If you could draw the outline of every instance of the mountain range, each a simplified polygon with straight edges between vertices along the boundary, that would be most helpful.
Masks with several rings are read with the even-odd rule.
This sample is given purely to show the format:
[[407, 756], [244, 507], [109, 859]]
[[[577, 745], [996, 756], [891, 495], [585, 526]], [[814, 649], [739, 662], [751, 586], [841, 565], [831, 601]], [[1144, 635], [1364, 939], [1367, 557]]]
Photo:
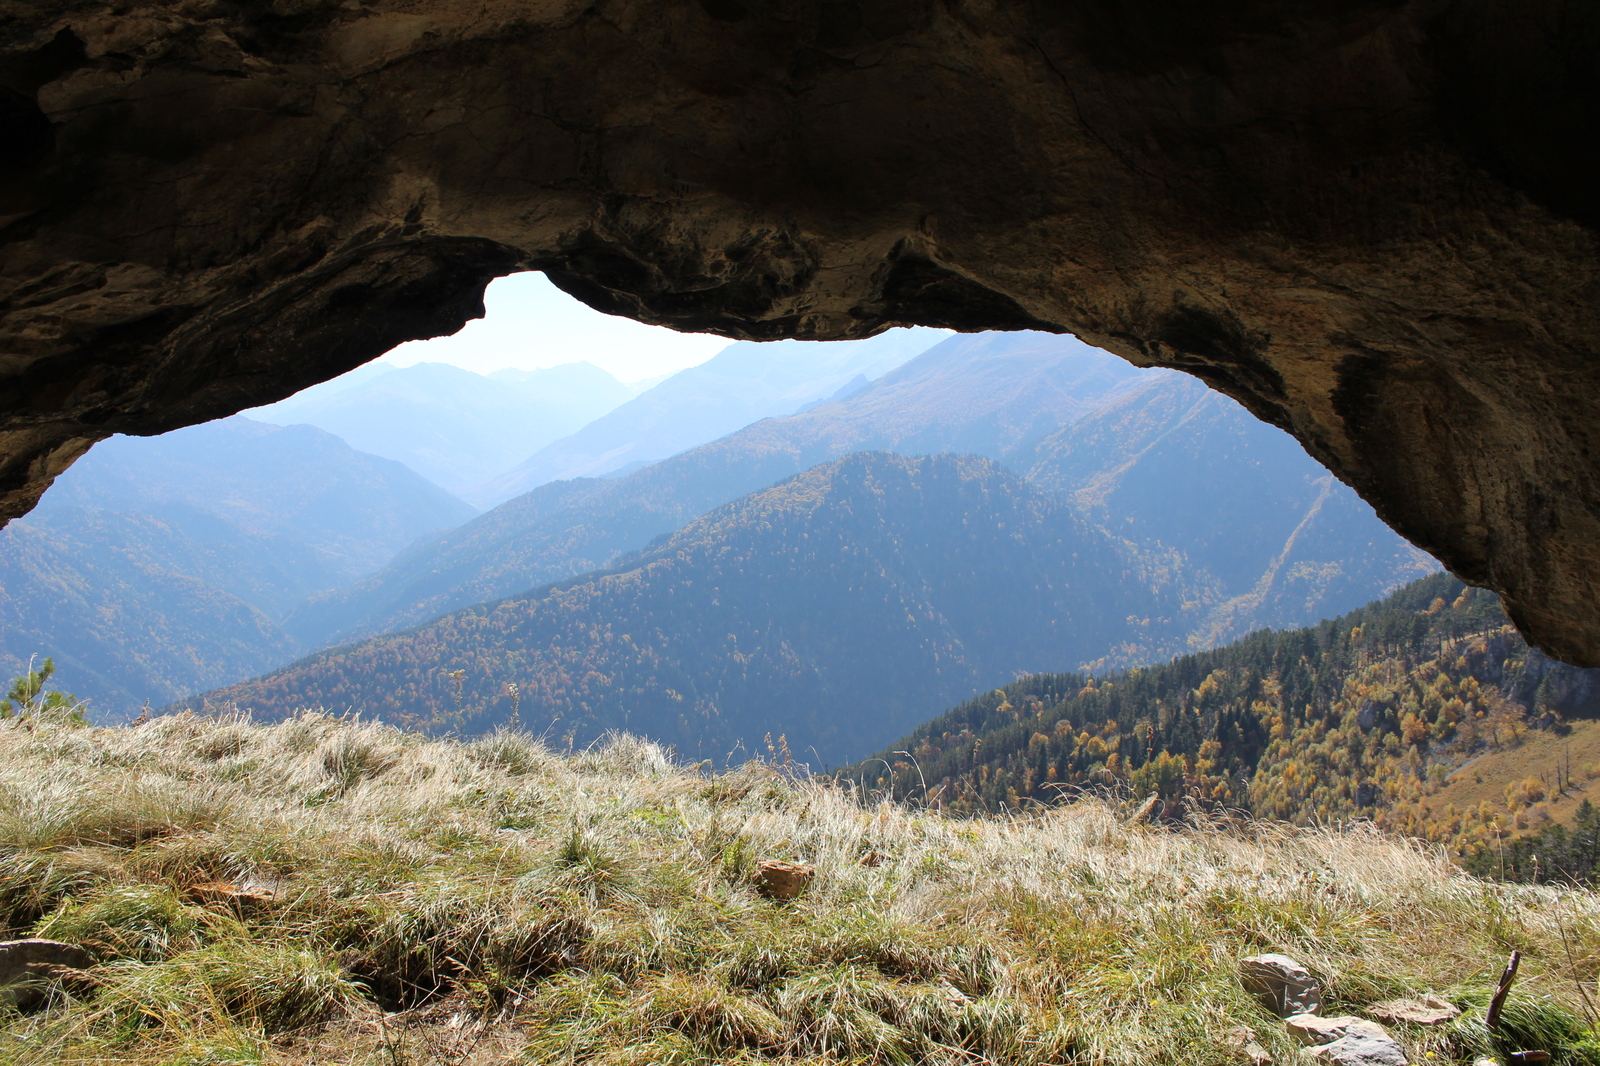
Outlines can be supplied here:
[[569, 434], [632, 398], [633, 391], [597, 366], [575, 362], [542, 370], [501, 370], [485, 375], [442, 363], [420, 363], [401, 368], [374, 363], [281, 401], [246, 413], [255, 420], [281, 425], [310, 424], [339, 436], [356, 449], [402, 462], [424, 477], [454, 493], [466, 493], [485, 480], [508, 469], [551, 442]]
[[410, 728], [477, 733], [517, 715], [525, 726], [582, 745], [615, 728], [639, 732], [675, 744], [683, 755], [720, 761], [759, 750], [765, 734], [785, 734], [790, 748], [836, 764], [899, 733], [955, 697], [1063, 662], [1077, 663], [1171, 629], [1186, 597], [1170, 578], [1146, 573], [1138, 554], [1081, 518], [1068, 502], [1029, 486], [987, 459], [945, 455], [921, 458], [859, 451], [721, 507], [615, 567], [447, 615], [421, 627], [315, 655], [262, 678], [188, 701], [194, 707], [235, 706], [264, 717], [282, 717], [303, 706], [358, 710]]
[[[1290, 438], [1184, 374], [1139, 369], [1070, 337], [1024, 332], [954, 335], [851, 395], [786, 418], [769, 419], [620, 478], [557, 481], [510, 501], [346, 587], [308, 598], [286, 624], [308, 647], [344, 642], [418, 624], [441, 613], [596, 569], [724, 503], [852, 451], [875, 449], [910, 454], [956, 451], [996, 458], [1043, 488], [1067, 494], [1121, 538], [1172, 552], [1207, 612], [1195, 620], [1194, 646], [1207, 646], [1265, 624], [1298, 625], [1351, 608], [1437, 566], [1387, 528], [1353, 492], [1333, 479]], [[1246, 535], [1228, 536], [1235, 522]]]
[[235, 417], [153, 438], [118, 437], [101, 443], [57, 480], [34, 512], [0, 530], [0, 666], [17, 672], [32, 657], [54, 656], [65, 684], [105, 714], [123, 713], [149, 699], [158, 704], [276, 666], [305, 649], [277, 624], [305, 595], [358, 578], [419, 538], [469, 518], [474, 510], [398, 462], [357, 452], [335, 436], [309, 426], [277, 427]]
[[[1294, 626], [1347, 609], [1435, 566], [1398, 538], [1286, 437], [1182, 374], [1143, 370], [1061, 335], [1011, 333], [952, 336], [870, 381], [862, 371], [787, 417], [765, 418], [710, 443], [617, 476], [555, 481], [470, 520], [472, 509], [401, 465], [361, 453], [307, 425], [280, 429], [238, 418], [155, 440], [104, 444], [48, 494], [41, 510], [17, 528], [8, 588], [14, 618], [0, 642], [12, 659], [73, 647], [102, 631], [80, 659], [98, 658], [106, 678], [121, 654], [147, 664], [84, 686], [107, 707], [180, 697], [268, 671], [309, 650], [416, 626], [438, 616], [607, 568], [711, 511], [820, 464], [860, 451], [982, 454], [1066, 501], [1168, 587], [1183, 590], [1183, 610], [1149, 609], [1171, 623], [1108, 641], [1086, 664], [1100, 671], [1211, 645], [1265, 624]], [[137, 603], [151, 651], [134, 654], [84, 618], [127, 616]], [[731, 370], [707, 385], [712, 395], [729, 385]], [[369, 384], [397, 373], [380, 369], [364, 375]], [[162, 642], [170, 646], [169, 670], [160, 669]], [[255, 615], [227, 614], [239, 603]]]
[[954, 335], [844, 398], [786, 418], [765, 419], [722, 438], [621, 477], [556, 481], [501, 505], [350, 586], [309, 598], [286, 623], [299, 639], [312, 646], [345, 641], [417, 624], [441, 613], [594, 570], [717, 507], [815, 465], [861, 449], [915, 454], [963, 450], [1006, 461], [1018, 449], [1033, 463], [1028, 447], [1141, 381], [1144, 374], [1123, 360], [1068, 337], [1036, 333]]
[[735, 343], [700, 365], [685, 369], [577, 431], [532, 453], [522, 463], [466, 493], [464, 497], [481, 506], [492, 506], [556, 480], [601, 476], [629, 471], [716, 439], [766, 417], [788, 415], [800, 408], [859, 388], [938, 342], [947, 334], [939, 329], [896, 329], [869, 340], [825, 343], [793, 341]]

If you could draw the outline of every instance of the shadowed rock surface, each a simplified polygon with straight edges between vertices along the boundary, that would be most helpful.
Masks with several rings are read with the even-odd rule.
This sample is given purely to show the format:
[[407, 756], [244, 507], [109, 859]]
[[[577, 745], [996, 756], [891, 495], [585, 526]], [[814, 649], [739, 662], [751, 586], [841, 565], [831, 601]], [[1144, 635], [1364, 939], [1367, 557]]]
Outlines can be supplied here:
[[114, 432], [155, 433], [281, 398], [413, 338], [449, 332], [480, 311], [490, 277], [531, 267], [602, 311], [746, 339], [863, 337], [895, 324], [1068, 331], [1139, 363], [1186, 369], [1294, 435], [1401, 532], [1467, 580], [1494, 588], [1532, 641], [1572, 662], [1600, 665], [1600, 482], [1596, 471], [1600, 277], [1596, 257], [1600, 7], [1578, 0], [1207, 0], [828, 2], [824, 0], [405, 0], [117, 5], [77, 0], [0, 3], [0, 513], [18, 515], [90, 443]]

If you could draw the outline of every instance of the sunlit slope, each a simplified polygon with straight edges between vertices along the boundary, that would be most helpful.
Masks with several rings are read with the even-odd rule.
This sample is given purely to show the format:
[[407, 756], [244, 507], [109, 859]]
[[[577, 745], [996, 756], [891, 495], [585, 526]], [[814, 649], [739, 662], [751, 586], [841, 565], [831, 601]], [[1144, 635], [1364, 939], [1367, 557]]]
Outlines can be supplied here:
[[297, 610], [288, 627], [310, 646], [385, 632], [422, 622], [441, 613], [596, 569], [721, 505], [809, 467], [864, 448], [915, 454], [962, 450], [1004, 460], [1134, 385], [1143, 374], [1122, 360], [1066, 337], [1035, 333], [961, 335], [950, 338], [849, 397], [791, 417], [764, 420], [726, 437], [616, 479], [581, 479], [550, 483], [504, 504], [350, 587], [315, 597]]
[[345, 583], [378, 566], [421, 535], [467, 519], [472, 509], [398, 462], [358, 452], [336, 437], [309, 426], [281, 428], [237, 417], [154, 438], [116, 438], [103, 442], [58, 479], [35, 511], [0, 532], [0, 666], [17, 674], [30, 657], [55, 657], [62, 686], [91, 702], [93, 714], [113, 717], [253, 675], [288, 661], [307, 650], [277, 624], [305, 595]]
[[914, 459], [857, 452], [714, 511], [617, 569], [452, 614], [416, 629], [316, 655], [256, 681], [210, 693], [194, 706], [237, 706], [274, 717], [305, 707], [347, 709], [430, 730], [481, 731], [507, 720], [516, 705], [525, 726], [585, 744], [609, 729], [629, 729], [666, 741], [696, 759], [759, 749], [765, 734], [786, 734], [791, 749], [809, 761], [838, 764], [903, 732], [938, 706], [1026, 671], [1094, 659], [1114, 648], [1146, 656], [1179, 624], [1171, 617], [1183, 599], [1170, 574], [1153, 582], [1127, 548], [1079, 519], [1070, 505], [1031, 487], [983, 458], [947, 456]]
[[1209, 613], [1191, 636], [1195, 647], [1211, 646], [1263, 627], [1296, 627], [1347, 611], [1437, 568], [1438, 563], [1391, 531], [1364, 501], [1312, 459], [1290, 435], [1255, 418], [1233, 400], [1178, 372], [1159, 372], [1038, 444], [1030, 460], [1013, 460], [1032, 482], [1067, 495], [1113, 532], [1155, 549], [1158, 544], [1181, 552], [1193, 574], [1208, 585]]
[[[1078, 674], [1041, 674], [976, 698], [910, 732], [880, 753], [891, 765], [870, 759], [847, 771], [848, 778], [905, 796], [926, 787], [930, 798], [955, 811], [995, 810], [1064, 800], [1082, 789], [1109, 787], [1159, 797], [1158, 815], [1177, 820], [1198, 809], [1230, 808], [1305, 825], [1362, 819], [1448, 845], [1464, 858], [1505, 836], [1571, 812], [1578, 800], [1553, 801], [1562, 762], [1564, 721], [1600, 717], [1600, 672], [1557, 663], [1527, 646], [1510, 626], [1493, 595], [1440, 573], [1409, 584], [1386, 599], [1311, 628], [1257, 634], [1225, 647], [1097, 680]], [[1587, 786], [1590, 730], [1573, 735], [1580, 789]]]

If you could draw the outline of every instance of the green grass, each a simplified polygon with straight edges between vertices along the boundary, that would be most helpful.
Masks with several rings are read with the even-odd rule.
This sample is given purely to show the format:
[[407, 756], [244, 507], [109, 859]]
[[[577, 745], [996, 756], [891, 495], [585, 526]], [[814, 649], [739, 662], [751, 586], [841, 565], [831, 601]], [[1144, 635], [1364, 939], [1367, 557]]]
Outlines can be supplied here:
[[[0, 936], [43, 935], [85, 944], [98, 962], [37, 1012], [0, 1009], [0, 1064], [137, 1063], [989, 1063], [1234, 1064], [1231, 1030], [1244, 1026], [1283, 1063], [1296, 1058], [1278, 1023], [1239, 989], [1237, 960], [1262, 950], [1290, 953], [1323, 977], [1334, 1011], [1408, 993], [1442, 992], [1469, 1009], [1452, 1027], [1397, 1031], [1416, 1062], [1464, 1061], [1497, 1049], [1482, 1026], [1488, 992], [1511, 948], [1527, 956], [1506, 1016], [1515, 1044], [1553, 1049], [1559, 1063], [1600, 1064], [1585, 1016], [1600, 956], [1600, 902], [1589, 892], [1476, 882], [1429, 849], [1363, 828], [1305, 830], [1261, 824], [1196, 824], [1180, 831], [1123, 824], [1116, 809], [1094, 800], [1022, 817], [967, 821], [880, 803], [756, 764], [713, 778], [675, 765], [657, 746], [626, 736], [579, 755], [556, 755], [519, 733], [460, 744], [309, 714], [271, 726], [177, 715], [118, 730], [0, 721]], [[757, 861], [768, 858], [814, 862], [816, 880], [794, 903], [764, 900], [751, 884]], [[252, 894], [233, 900], [194, 886], [230, 881]]]

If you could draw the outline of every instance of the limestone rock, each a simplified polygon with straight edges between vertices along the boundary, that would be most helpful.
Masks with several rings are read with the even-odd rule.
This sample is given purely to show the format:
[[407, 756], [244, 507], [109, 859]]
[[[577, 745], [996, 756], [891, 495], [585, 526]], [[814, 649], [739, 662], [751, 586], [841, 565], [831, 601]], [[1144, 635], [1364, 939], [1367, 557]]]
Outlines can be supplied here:
[[766, 897], [779, 900], [792, 900], [798, 897], [809, 884], [814, 875], [814, 866], [778, 860], [761, 860], [758, 865], [756, 881], [758, 891]]
[[1404, 1050], [1382, 1026], [1370, 1020], [1349, 1016], [1325, 1018], [1308, 1013], [1285, 1018], [1286, 1031], [1303, 1045], [1313, 1045], [1309, 1054], [1337, 1066], [1406, 1066], [1407, 1060]]
[[25, 939], [0, 943], [0, 1001], [26, 1007], [36, 1004], [43, 997], [45, 984], [62, 969], [81, 970], [91, 965], [92, 959], [86, 950], [78, 946], [45, 939]]
[[1311, 1014], [1299, 1014], [1285, 1018], [1285, 1026], [1288, 1033], [1304, 1045], [1322, 1045], [1353, 1034], [1376, 1039], [1391, 1039], [1386, 1030], [1376, 1022], [1351, 1016], [1340, 1016], [1326, 1018]]
[[1600, 666], [1600, 213], [1593, 175], [1600, 82], [1579, 44], [1600, 34], [1600, 6], [1589, 0], [1282, 4], [1149, 0], [1125, 18], [1117, 5], [915, 0], [879, 5], [741, 0], [395, 0], [391, 3], [40, 0], [8, 6], [0, 31], [5, 151], [0, 173], [0, 517], [20, 514], [90, 444], [115, 433], [152, 434], [277, 400], [415, 338], [452, 332], [482, 312], [482, 286], [499, 274], [535, 268], [593, 307], [648, 322], [750, 339], [864, 337], [896, 324], [1069, 331], [1137, 362], [1191, 372], [1297, 438], [1398, 530], [1467, 581], [1497, 589], [1530, 640], [1569, 662]]
[[1298, 962], [1283, 954], [1269, 953], [1245, 958], [1239, 966], [1242, 986], [1267, 1009], [1282, 1017], [1305, 1014], [1315, 1014], [1321, 1011], [1321, 990], [1319, 982]]
[[1436, 995], [1427, 994], [1413, 998], [1402, 998], [1374, 1004], [1365, 1009], [1367, 1013], [1381, 1022], [1423, 1025], [1438, 1025], [1460, 1016], [1461, 1011], [1448, 1001]]
[[1390, 1037], [1376, 1037], [1356, 1031], [1331, 1043], [1311, 1048], [1309, 1054], [1318, 1059], [1336, 1066], [1407, 1066], [1408, 1059], [1402, 1047]]
[[1229, 1031], [1228, 1044], [1233, 1049], [1236, 1061], [1242, 1066], [1272, 1066], [1274, 1061], [1270, 1053], [1256, 1041], [1254, 1033], [1249, 1028], [1239, 1027]]

